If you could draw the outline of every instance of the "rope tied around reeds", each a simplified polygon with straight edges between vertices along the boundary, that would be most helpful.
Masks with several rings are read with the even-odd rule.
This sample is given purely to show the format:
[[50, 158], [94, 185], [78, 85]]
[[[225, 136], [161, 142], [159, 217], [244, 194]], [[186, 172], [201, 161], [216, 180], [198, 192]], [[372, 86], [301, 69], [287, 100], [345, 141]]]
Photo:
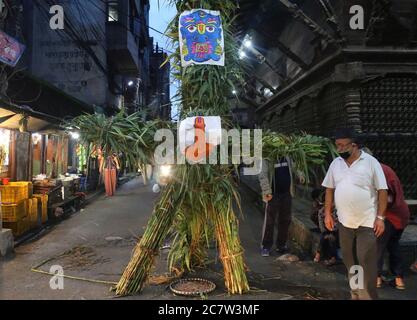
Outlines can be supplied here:
[[158, 250], [151, 248], [147, 247], [143, 245], [138, 244], [134, 250], [140, 250], [149, 256], [154, 256], [158, 255]]
[[225, 255], [221, 256], [222, 261], [224, 259], [232, 259], [240, 256], [243, 255], [244, 251], [243, 250], [236, 253], [227, 255]]

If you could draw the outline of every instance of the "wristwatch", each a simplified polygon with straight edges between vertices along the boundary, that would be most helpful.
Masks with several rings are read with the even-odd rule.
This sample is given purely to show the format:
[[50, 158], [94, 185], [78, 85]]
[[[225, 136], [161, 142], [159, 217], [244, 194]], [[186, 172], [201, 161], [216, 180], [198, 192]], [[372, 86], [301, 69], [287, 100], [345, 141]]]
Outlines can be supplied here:
[[383, 221], [385, 220], [385, 217], [380, 215], [379, 214], [376, 218]]

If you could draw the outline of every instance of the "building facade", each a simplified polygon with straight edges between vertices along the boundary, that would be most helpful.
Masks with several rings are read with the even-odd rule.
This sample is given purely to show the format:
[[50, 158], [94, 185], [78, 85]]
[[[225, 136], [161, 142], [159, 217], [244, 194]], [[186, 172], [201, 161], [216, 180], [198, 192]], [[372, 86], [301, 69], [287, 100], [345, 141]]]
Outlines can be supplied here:
[[[146, 91], [139, 85], [148, 78], [147, 65], [149, 61], [149, 38], [148, 34], [149, 12], [149, 5], [148, 1], [131, 0], [127, 1], [95, 1], [63, 0], [61, 1], [26, 1], [26, 7], [29, 17], [26, 21], [30, 21], [27, 27], [31, 50], [28, 62], [30, 72], [38, 78], [45, 79], [64, 92], [84, 102], [98, 107], [110, 114], [120, 109], [124, 103], [129, 112], [137, 111], [147, 103]], [[53, 15], [48, 13], [52, 3], [61, 5], [64, 10], [64, 29], [51, 29], [50, 20]]]
[[[265, 1], [260, 4], [242, 0], [241, 38], [249, 34], [255, 47], [261, 55], [262, 60], [252, 56], [252, 61], [246, 62], [251, 75], [247, 80], [242, 95], [250, 103], [251, 111], [256, 113], [256, 125], [262, 128], [288, 133], [304, 131], [313, 134], [331, 137], [336, 127], [353, 126], [361, 136], [364, 144], [370, 148], [379, 160], [391, 166], [398, 174], [404, 187], [407, 199], [417, 199], [417, 184], [414, 177], [417, 173], [417, 25], [417, 2], [408, 0], [389, 0], [291, 1], [281, 0], [277, 1]], [[244, 23], [250, 14], [251, 19]]]
[[159, 118], [165, 120], [171, 120], [170, 87], [170, 63], [166, 61], [168, 55], [156, 44], [151, 54], [150, 67], [150, 92], [149, 115], [150, 118]]
[[[5, 0], [0, 11], [0, 30], [25, 46], [23, 53], [17, 65], [11, 66], [0, 62], [0, 99], [2, 103], [0, 110], [0, 140], [7, 152], [7, 163], [2, 166], [1, 175], [16, 180], [29, 180], [34, 176], [41, 173], [48, 175], [62, 174], [76, 165], [75, 156], [77, 143], [67, 136], [59, 125], [66, 119], [85, 113], [97, 112], [112, 115], [124, 108], [129, 113], [148, 109], [154, 99], [152, 95], [157, 91], [162, 98], [165, 89], [159, 80], [152, 80], [166, 77], [166, 69], [154, 68], [153, 59], [155, 54], [152, 41], [148, 32], [150, 3], [146, 0], [94, 0], [90, 1], [74, 0]], [[155, 113], [151, 117], [165, 117], [165, 113]], [[60, 153], [63, 147], [66, 154]], [[162, 102], [169, 105], [169, 100]], [[7, 49], [5, 44], [2, 53]], [[165, 94], [169, 99], [169, 91]]]
[[[3, 30], [20, 40], [26, 47], [24, 54], [14, 71], [21, 70], [27, 78], [45, 82], [57, 91], [73, 98], [99, 112], [103, 112], [110, 115], [125, 107], [129, 113], [145, 109], [152, 100], [152, 93], [157, 90], [151, 85], [151, 70], [154, 51], [152, 40], [149, 36], [149, 14], [150, 4], [148, 0], [95, 0], [91, 1], [73, 0], [7, 0], [7, 16], [3, 21]], [[58, 25], [61, 18], [63, 25]], [[161, 68], [162, 73], [167, 72]]]

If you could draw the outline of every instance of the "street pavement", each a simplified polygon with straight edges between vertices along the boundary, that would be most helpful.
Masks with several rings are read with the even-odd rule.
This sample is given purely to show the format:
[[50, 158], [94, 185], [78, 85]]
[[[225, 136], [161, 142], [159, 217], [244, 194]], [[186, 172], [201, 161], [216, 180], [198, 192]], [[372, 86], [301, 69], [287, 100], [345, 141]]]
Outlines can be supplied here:
[[[74, 214], [67, 219], [43, 232], [37, 237], [17, 247], [15, 253], [0, 262], [0, 299], [62, 299], [66, 300], [79, 299], [149, 299], [168, 300], [189, 298], [174, 295], [169, 289], [168, 283], [158, 284], [152, 283], [145, 286], [141, 293], [133, 296], [118, 298], [109, 289], [120, 277], [131, 256], [132, 250], [138, 239], [143, 233], [158, 195], [152, 192], [152, 184], [145, 186], [139, 176], [121, 186], [114, 197], [101, 196], [81, 211]], [[253, 202], [252, 198], [242, 188], [242, 197], [243, 217], [240, 217], [240, 233], [248, 270], [248, 277], [251, 291], [241, 296], [228, 295], [223, 282], [221, 263], [214, 249], [209, 249], [210, 262], [207, 268], [196, 270], [187, 276], [203, 277], [216, 283], [216, 290], [204, 299], [227, 300], [277, 300], [300, 299], [304, 300], [339, 299], [349, 299], [348, 286], [344, 268], [341, 264], [331, 267], [314, 263], [309, 255], [304, 254], [295, 243], [291, 243], [291, 252], [301, 259], [296, 262], [279, 261], [277, 253], [267, 257], [261, 257], [259, 248], [263, 219], [263, 215]], [[408, 273], [406, 280], [407, 290], [399, 291], [387, 285], [379, 291], [381, 299], [417, 299], [417, 275]], [[64, 279], [64, 289], [52, 289], [50, 285], [51, 275], [31, 271], [32, 267], [40, 265], [37, 270], [49, 272], [54, 265], [63, 266], [64, 275], [83, 279]], [[169, 248], [160, 249], [152, 274], [156, 278], [167, 273], [167, 255]]]

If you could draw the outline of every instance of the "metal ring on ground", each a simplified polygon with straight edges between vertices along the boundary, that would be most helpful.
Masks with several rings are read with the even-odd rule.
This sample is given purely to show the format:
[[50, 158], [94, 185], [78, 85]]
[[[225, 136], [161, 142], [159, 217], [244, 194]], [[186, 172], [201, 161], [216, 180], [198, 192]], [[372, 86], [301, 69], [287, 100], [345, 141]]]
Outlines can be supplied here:
[[[185, 278], [187, 279], [183, 279], [177, 280], [171, 283], [169, 287], [172, 292], [178, 295], [187, 296], [198, 296], [202, 294], [206, 294], [210, 293], [215, 290], [216, 286], [213, 282], [205, 279], [197, 278]], [[187, 283], [201, 283], [208, 284], [209, 286], [207, 289], [203, 290], [199, 290], [189, 291], [181, 290], [175, 287], [177, 287], [182, 284]]]

